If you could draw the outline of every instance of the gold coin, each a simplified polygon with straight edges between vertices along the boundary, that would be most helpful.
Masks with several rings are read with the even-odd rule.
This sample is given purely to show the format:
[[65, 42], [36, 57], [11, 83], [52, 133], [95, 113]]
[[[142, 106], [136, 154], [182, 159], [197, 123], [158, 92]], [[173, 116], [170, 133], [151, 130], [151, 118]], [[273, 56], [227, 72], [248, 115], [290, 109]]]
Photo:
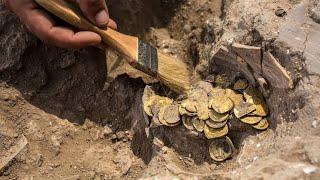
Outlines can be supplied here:
[[207, 94], [204, 90], [200, 89], [192, 89], [188, 94], [188, 99], [192, 101], [197, 101], [201, 100], [205, 97], [207, 97]]
[[163, 125], [168, 126], [172, 126], [170, 127], [176, 126], [178, 125], [180, 121], [176, 122], [178, 123], [173, 124], [169, 124], [164, 118], [165, 109], [169, 106], [162, 106], [159, 111], [158, 116], [159, 122]]
[[203, 132], [205, 124], [205, 122], [204, 121], [199, 119], [198, 117], [194, 117], [192, 121], [194, 128], [199, 132]]
[[238, 118], [240, 118], [254, 111], [255, 110], [255, 106], [249, 103], [243, 101], [243, 103], [242, 101], [239, 105], [235, 106], [234, 111], [233, 111], [235, 116]]
[[222, 114], [218, 113], [214, 110], [209, 110], [209, 116], [212, 121], [217, 122], [222, 122], [227, 120], [229, 116], [229, 114], [227, 113]]
[[243, 90], [247, 88], [248, 86], [248, 81], [245, 79], [239, 79], [234, 85], [233, 89], [236, 90]]
[[235, 106], [240, 104], [243, 100], [243, 96], [242, 94], [238, 94], [234, 91], [230, 89], [226, 89], [226, 96], [230, 98], [233, 102]]
[[155, 93], [150, 86], [146, 86], [144, 90], [142, 98], [143, 108], [145, 112], [148, 116], [152, 116], [151, 107], [151, 106], [153, 103], [154, 98], [155, 100], [154, 96], [156, 96]]
[[146, 101], [144, 102], [143, 103], [143, 107], [145, 112], [148, 116], [152, 116], [151, 107], [152, 106], [154, 105], [156, 97], [154, 96], [150, 98]]
[[211, 143], [209, 147], [209, 153], [211, 158], [215, 161], [219, 162], [224, 161], [232, 156], [235, 150], [234, 146], [232, 142], [228, 136], [222, 138], [216, 139], [213, 141]]
[[[208, 106], [208, 96], [206, 92], [204, 90], [200, 89], [196, 89], [191, 92], [188, 97], [189, 97], [188, 102], [190, 102], [186, 104], [186, 109], [192, 112], [197, 112], [198, 116], [201, 120], [205, 120], [209, 118], [208, 111], [209, 111]], [[196, 111], [194, 111], [193, 107], [195, 107]], [[191, 102], [193, 103], [190, 103]]]
[[[172, 101], [168, 100], [168, 97], [167, 99], [160, 96], [155, 96], [155, 99], [153, 105], [151, 107], [151, 112], [153, 116], [154, 118], [154, 116], [158, 116], [159, 112], [161, 108], [166, 106], [171, 105]], [[159, 98], [164, 98], [161, 100], [159, 100]]]
[[183, 117], [182, 115], [182, 120], [183, 124], [185, 127], [186, 128], [190, 130], [194, 130], [193, 122], [191, 121], [193, 121], [193, 117], [184, 115]]
[[221, 114], [229, 112], [231, 109], [232, 111], [232, 109], [234, 105], [231, 99], [225, 96], [219, 96], [221, 97], [216, 97], [212, 99], [209, 103], [209, 106], [213, 109], [218, 113], [222, 113]]
[[187, 100], [186, 104], [185, 105], [185, 109], [190, 112], [195, 113], [197, 112], [196, 105], [197, 104], [193, 101]]
[[216, 88], [212, 88], [212, 90], [208, 93], [210, 94], [208, 94], [210, 99], [215, 98], [213, 97], [217, 97], [224, 96], [226, 94], [226, 90], [225, 89], [214, 87]]
[[262, 119], [262, 117], [258, 116], [247, 116], [240, 118], [240, 121], [247, 124], [252, 124], [250, 125], [255, 124], [256, 124], [260, 122]]
[[179, 107], [179, 111], [180, 115], [184, 115], [193, 116], [197, 114], [195, 113], [189, 112], [189, 111], [185, 109], [185, 106], [184, 108], [181, 104]]
[[246, 100], [246, 101], [250, 101], [250, 99], [254, 99], [253, 98], [262, 100], [263, 98], [263, 96], [260, 91], [259, 91], [255, 88], [254, 88], [251, 86], [250, 86], [246, 88], [243, 93]]
[[260, 122], [254, 125], [251, 126], [254, 128], [260, 130], [266, 130], [269, 126], [269, 124], [266, 118], [263, 118]]
[[206, 125], [212, 128], [217, 129], [221, 128], [225, 126], [227, 122], [227, 120], [220, 122], [216, 122], [210, 119], [206, 121], [205, 120]]
[[250, 99], [246, 102], [252, 103], [255, 107], [256, 110], [249, 114], [251, 114], [261, 116], [267, 116], [269, 112], [268, 108], [264, 100], [262, 100], [257, 98], [253, 98], [251, 99]]
[[169, 105], [171, 106], [166, 106], [164, 109], [164, 113], [163, 117], [166, 122], [170, 124], [175, 124], [179, 122], [180, 121], [179, 106], [180, 105]]
[[197, 114], [200, 120], [205, 120], [209, 119], [209, 113], [208, 102], [197, 102], [196, 106], [197, 110]]
[[173, 102], [173, 100], [169, 98], [160, 96], [158, 96], [158, 99], [157, 97], [155, 101], [157, 102], [154, 104], [159, 104], [160, 106], [171, 105]]
[[227, 133], [228, 135], [228, 127], [226, 124], [224, 127], [217, 129], [212, 128], [206, 125], [205, 124], [204, 131], [205, 137], [208, 139], [212, 139], [221, 137], [226, 135]]
[[153, 115], [152, 111], [152, 107], [156, 105], [160, 107], [160, 106], [165, 105], [172, 104], [173, 100], [167, 97], [163, 97], [155, 94], [155, 93], [150, 86], [146, 86], [145, 90], [144, 88], [144, 93], [142, 99], [143, 104], [143, 108], [147, 115], [151, 116]]

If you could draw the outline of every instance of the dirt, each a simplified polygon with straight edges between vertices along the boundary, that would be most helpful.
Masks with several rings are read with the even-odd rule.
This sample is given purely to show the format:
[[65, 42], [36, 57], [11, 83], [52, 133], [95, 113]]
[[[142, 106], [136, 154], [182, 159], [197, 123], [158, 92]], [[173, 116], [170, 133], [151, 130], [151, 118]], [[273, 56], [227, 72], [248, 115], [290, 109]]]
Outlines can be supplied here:
[[[317, 67], [320, 57], [316, 48], [319, 44], [317, 16], [319, 3], [303, 0], [243, 0], [190, 0], [186, 1], [170, 0], [131, 0], [108, 0], [111, 15], [118, 23], [119, 31], [138, 36], [151, 43], [165, 53], [180, 57], [196, 69], [199, 78], [205, 78], [220, 68], [211, 66], [212, 54], [219, 45], [234, 42], [261, 47], [274, 55], [288, 72], [294, 81], [294, 89], [281, 89], [270, 86], [270, 93], [266, 98], [271, 113], [268, 118], [271, 125], [269, 130], [263, 132], [251, 131], [230, 135], [238, 151], [233, 158], [225, 162], [217, 163], [211, 160], [207, 152], [207, 142], [194, 138], [181, 127], [148, 129], [141, 107], [141, 99], [146, 80], [141, 78], [131, 78], [122, 72], [110, 77], [107, 73], [105, 52], [92, 47], [79, 50], [65, 50], [43, 44], [23, 27], [16, 16], [0, 5], [0, 155], [6, 154], [23, 136], [29, 142], [12, 161], [0, 170], [0, 179], [183, 179], [319, 179], [320, 175], [320, 110], [320, 71]], [[161, 93], [170, 96], [174, 95], [166, 88], [155, 83], [154, 87]], [[282, 17], [276, 16], [275, 11], [280, 7], [287, 13]], [[108, 56], [107, 60], [113, 61], [119, 57]]]

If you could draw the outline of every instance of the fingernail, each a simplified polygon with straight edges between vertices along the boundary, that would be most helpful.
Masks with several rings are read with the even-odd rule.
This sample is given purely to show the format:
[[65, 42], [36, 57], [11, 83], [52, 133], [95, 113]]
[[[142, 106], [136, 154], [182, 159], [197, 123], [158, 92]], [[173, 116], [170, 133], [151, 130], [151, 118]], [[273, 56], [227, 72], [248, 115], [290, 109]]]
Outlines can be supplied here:
[[107, 26], [109, 18], [107, 13], [106, 10], [101, 10], [103, 11], [98, 12], [95, 17], [96, 24], [99, 26]]

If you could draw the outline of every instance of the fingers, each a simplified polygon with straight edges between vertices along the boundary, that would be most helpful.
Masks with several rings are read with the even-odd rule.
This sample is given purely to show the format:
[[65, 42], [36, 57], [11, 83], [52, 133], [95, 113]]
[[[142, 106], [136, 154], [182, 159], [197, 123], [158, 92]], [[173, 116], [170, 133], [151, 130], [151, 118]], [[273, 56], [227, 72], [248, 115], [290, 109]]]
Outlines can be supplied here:
[[117, 25], [115, 21], [111, 19], [109, 19], [108, 27], [109, 27], [116, 30], [117, 29]]
[[79, 5], [80, 8], [86, 17], [94, 24], [99, 27], [107, 27], [109, 23], [109, 15], [108, 10], [106, 5], [105, 0], [76, 0], [76, 1]]
[[57, 46], [63, 48], [81, 48], [86, 46], [99, 44], [101, 41], [101, 37], [97, 34], [92, 32], [86, 31], [81, 31], [76, 33], [72, 30], [68, 28], [64, 27], [55, 26], [54, 21], [50, 17], [50, 16], [43, 11], [39, 9], [35, 9], [28, 11], [28, 14], [23, 21], [24, 21], [29, 30], [46, 43]]

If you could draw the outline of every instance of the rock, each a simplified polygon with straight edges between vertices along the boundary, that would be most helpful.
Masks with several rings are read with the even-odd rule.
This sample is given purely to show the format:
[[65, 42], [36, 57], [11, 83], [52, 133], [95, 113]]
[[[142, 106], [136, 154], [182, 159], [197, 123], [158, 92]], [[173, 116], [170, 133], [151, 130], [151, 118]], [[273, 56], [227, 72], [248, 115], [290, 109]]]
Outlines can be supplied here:
[[284, 23], [279, 29], [279, 34], [278, 41], [284, 42], [294, 51], [302, 52], [305, 57], [305, 61], [308, 73], [311, 74], [320, 74], [320, 50], [319, 52], [320, 46], [320, 25], [312, 20], [306, 16], [307, 12], [307, 3], [302, 3], [290, 12], [289, 12], [287, 17], [288, 21]]
[[260, 47], [249, 46], [236, 43], [233, 43], [231, 47], [232, 51], [239, 56], [248, 63], [255, 73], [260, 74], [261, 74], [262, 70], [261, 69], [261, 62], [262, 58], [261, 49]]
[[275, 12], [275, 15], [279, 17], [282, 17], [286, 15], [287, 14], [285, 10], [282, 8], [277, 8]]
[[254, 76], [257, 81], [257, 82], [259, 85], [259, 90], [263, 93], [264, 97], [269, 97], [270, 91], [269, 86], [265, 79], [265, 78], [262, 77], [262, 76], [255, 73]]
[[192, 30], [190, 25], [189, 24], [185, 24], [183, 28], [184, 32], [186, 33], [190, 33], [191, 31]]
[[41, 154], [37, 154], [37, 156], [36, 156], [34, 161], [34, 165], [38, 167], [41, 167], [43, 163], [43, 155]]
[[317, 128], [317, 121], [315, 120], [313, 121], [312, 122], [312, 126], [313, 128]]
[[113, 132], [111, 128], [109, 126], [105, 126], [102, 132], [102, 133], [103, 138], [106, 137], [110, 136]]
[[5, 10], [4, 6], [0, 4], [0, 12], [1, 10], [0, 17], [1, 21], [0, 22], [0, 32], [1, 30], [0, 39], [0, 47], [1, 51], [0, 56], [0, 72], [7, 70], [15, 69], [20, 69], [22, 65], [21, 63], [22, 59], [20, 59], [24, 54], [26, 49], [32, 45], [35, 45], [36, 39], [27, 32], [17, 16], [14, 16], [9, 10]]
[[263, 56], [262, 67], [262, 76], [266, 78], [270, 85], [271, 86], [276, 88], [285, 89], [289, 89], [293, 88], [293, 81], [284, 67], [281, 66], [281, 65], [274, 57], [270, 52], [265, 52]]
[[250, 83], [250, 84], [254, 85], [256, 83], [255, 79], [248, 66], [248, 65], [242, 58], [231, 52], [224, 46], [221, 46], [216, 52], [213, 56], [213, 57], [210, 63], [216, 64], [212, 66], [222, 66], [228, 68], [232, 70], [241, 72], [246, 78]]
[[28, 143], [27, 138], [26, 140], [25, 136], [22, 136], [13, 146], [0, 157], [0, 170], [1, 170], [10, 162], [23, 150]]
[[133, 163], [132, 160], [132, 156], [131, 158], [130, 152], [129, 152], [126, 150], [120, 150], [114, 158], [113, 161], [115, 163], [119, 170], [121, 176], [126, 175], [129, 171]]
[[305, 46], [304, 55], [306, 59], [306, 63], [308, 71], [313, 74], [316, 73], [316, 74], [320, 74], [320, 50], [319, 52], [320, 46], [320, 24], [314, 23], [312, 23], [312, 25], [310, 27], [306, 42], [305, 41]]

